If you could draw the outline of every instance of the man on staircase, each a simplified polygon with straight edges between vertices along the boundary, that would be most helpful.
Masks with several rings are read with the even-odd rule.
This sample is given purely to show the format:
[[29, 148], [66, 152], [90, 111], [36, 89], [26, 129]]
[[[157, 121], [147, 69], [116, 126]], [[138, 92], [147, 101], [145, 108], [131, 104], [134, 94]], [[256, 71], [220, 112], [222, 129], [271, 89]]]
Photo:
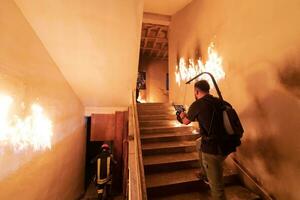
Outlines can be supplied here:
[[194, 94], [196, 99], [193, 103], [189, 108], [188, 113], [182, 112], [179, 115], [179, 119], [181, 119], [182, 123], [186, 125], [190, 124], [193, 121], [199, 121], [200, 133], [202, 137], [201, 147], [202, 157], [202, 162], [205, 174], [207, 176], [211, 190], [211, 193], [214, 200], [226, 200], [224, 188], [223, 177], [223, 163], [227, 156], [220, 149], [218, 142], [222, 134], [226, 134], [222, 119], [222, 114], [215, 109], [222, 103], [220, 99], [213, 96], [209, 94], [210, 87], [207, 81], [201, 80], [196, 82], [194, 86]]

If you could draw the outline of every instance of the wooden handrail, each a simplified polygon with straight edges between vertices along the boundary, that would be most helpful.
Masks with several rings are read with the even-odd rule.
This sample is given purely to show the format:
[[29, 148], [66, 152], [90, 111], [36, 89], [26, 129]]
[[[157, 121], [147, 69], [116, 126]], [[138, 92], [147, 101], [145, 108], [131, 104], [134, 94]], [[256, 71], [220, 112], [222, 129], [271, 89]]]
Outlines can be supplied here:
[[129, 153], [128, 157], [129, 161], [128, 160], [129, 174], [129, 200], [147, 200], [147, 196], [145, 180], [144, 169], [142, 154], [141, 142], [140, 135], [139, 125], [135, 95], [135, 90], [132, 95], [132, 104], [129, 110]]

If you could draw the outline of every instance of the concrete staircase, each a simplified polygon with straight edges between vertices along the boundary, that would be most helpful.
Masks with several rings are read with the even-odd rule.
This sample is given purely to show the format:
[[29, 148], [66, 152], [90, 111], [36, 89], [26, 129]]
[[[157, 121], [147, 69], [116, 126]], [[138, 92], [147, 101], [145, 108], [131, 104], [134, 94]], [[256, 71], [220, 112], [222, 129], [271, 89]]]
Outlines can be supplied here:
[[[193, 134], [193, 127], [181, 125], [177, 122], [174, 110], [170, 104], [156, 103], [147, 103], [145, 104], [138, 104], [138, 110], [141, 138], [143, 158], [145, 175], [148, 199], [163, 199], [170, 200], [174, 199], [191, 200], [206, 200], [210, 199], [209, 187], [196, 177], [196, 173], [199, 169], [198, 153], [195, 147], [195, 140], [199, 137], [198, 134]], [[226, 186], [226, 191], [229, 200], [257, 200], [261, 198], [252, 193], [245, 188], [241, 186], [237, 172], [225, 165], [224, 170], [224, 179]]]

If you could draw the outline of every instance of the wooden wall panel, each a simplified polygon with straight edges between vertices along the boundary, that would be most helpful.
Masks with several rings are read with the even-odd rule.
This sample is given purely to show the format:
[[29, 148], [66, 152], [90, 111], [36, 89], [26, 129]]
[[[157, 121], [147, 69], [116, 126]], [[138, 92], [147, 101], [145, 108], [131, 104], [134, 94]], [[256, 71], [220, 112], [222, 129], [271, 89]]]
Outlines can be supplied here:
[[128, 142], [129, 124], [129, 111], [125, 112], [124, 121], [123, 142], [123, 194], [126, 195], [127, 193], [127, 184], [129, 176], [128, 165]]
[[125, 129], [126, 129], [125, 124], [126, 117], [125, 116], [127, 112], [116, 112], [115, 116], [115, 126], [116, 126], [115, 130], [114, 149], [114, 154], [115, 158], [117, 161], [119, 163], [117, 168], [116, 168], [114, 176], [116, 181], [112, 184], [114, 184], [114, 188], [119, 188], [117, 189], [122, 190], [122, 178], [123, 170], [122, 170], [124, 166], [123, 159], [123, 137]]
[[115, 132], [115, 114], [92, 114], [91, 117], [91, 141], [103, 141], [114, 140]]

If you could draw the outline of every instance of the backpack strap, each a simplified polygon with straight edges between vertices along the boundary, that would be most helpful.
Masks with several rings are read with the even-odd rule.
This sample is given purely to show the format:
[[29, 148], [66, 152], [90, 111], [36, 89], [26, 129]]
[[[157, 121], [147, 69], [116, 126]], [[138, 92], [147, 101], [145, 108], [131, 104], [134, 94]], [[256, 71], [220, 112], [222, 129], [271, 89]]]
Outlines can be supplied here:
[[212, 118], [210, 124], [209, 131], [208, 132], [208, 136], [212, 135], [211, 134], [211, 130], [214, 119], [215, 111], [215, 109], [214, 109]]
[[211, 107], [212, 105], [213, 110], [213, 114], [211, 119], [209, 129], [207, 133], [208, 133], [207, 139], [208, 138], [209, 139], [210, 134], [211, 136], [211, 131], [214, 119], [215, 113], [217, 109], [216, 108], [211, 101], [205, 98], [204, 99]]

